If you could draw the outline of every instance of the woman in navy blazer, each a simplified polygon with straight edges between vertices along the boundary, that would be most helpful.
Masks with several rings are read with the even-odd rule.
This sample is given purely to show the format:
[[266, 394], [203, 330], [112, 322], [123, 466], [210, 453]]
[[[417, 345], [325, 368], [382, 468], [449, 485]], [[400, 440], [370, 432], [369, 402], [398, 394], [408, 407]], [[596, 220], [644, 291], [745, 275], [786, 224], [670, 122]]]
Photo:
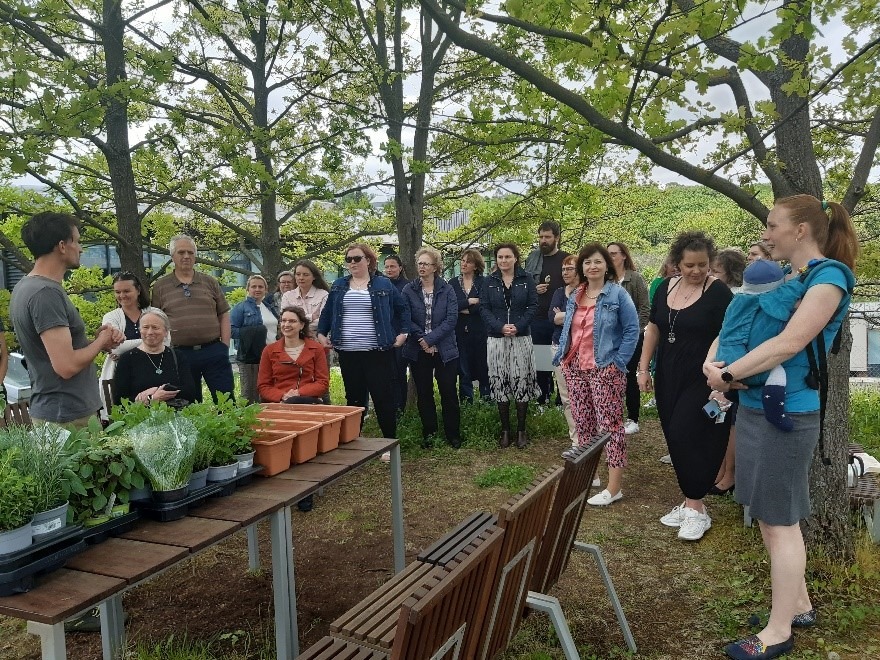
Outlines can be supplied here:
[[430, 449], [438, 424], [433, 392], [433, 382], [436, 377], [441, 398], [443, 421], [446, 440], [455, 449], [461, 445], [459, 403], [456, 390], [459, 356], [455, 333], [458, 314], [458, 302], [453, 288], [438, 275], [441, 263], [439, 251], [429, 248], [421, 248], [415, 256], [419, 276], [404, 287], [403, 294], [410, 311], [409, 337], [404, 347], [404, 357], [409, 360], [416, 389], [423, 434], [422, 446]]

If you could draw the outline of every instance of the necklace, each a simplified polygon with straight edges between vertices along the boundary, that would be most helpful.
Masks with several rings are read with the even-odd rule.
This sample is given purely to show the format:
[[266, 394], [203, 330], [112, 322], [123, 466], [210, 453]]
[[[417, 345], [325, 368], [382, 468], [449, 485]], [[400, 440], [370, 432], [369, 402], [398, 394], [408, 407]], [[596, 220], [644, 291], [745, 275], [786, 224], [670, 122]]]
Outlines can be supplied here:
[[150, 362], [154, 366], [156, 375], [160, 375], [163, 373], [162, 366], [164, 359], [165, 352], [163, 349], [158, 365], [154, 362], [152, 357], [150, 353], [145, 352]]
[[368, 288], [369, 279], [362, 281], [358, 281], [353, 278], [351, 278], [350, 288], [357, 290], [363, 290]]
[[[669, 330], [667, 338], [668, 342], [671, 344], [675, 343], [676, 339], [674, 328], [680, 311], [686, 307], [689, 299], [697, 289], [703, 287], [695, 287], [686, 295], [680, 308], [674, 310], [670, 306], [668, 309], [668, 318]], [[675, 303], [680, 290], [677, 290], [673, 299], [673, 303]], [[677, 287], [683, 280], [681, 278], [673, 287]], [[705, 278], [702, 286], [705, 286]], [[673, 311], [676, 313], [673, 316]]]

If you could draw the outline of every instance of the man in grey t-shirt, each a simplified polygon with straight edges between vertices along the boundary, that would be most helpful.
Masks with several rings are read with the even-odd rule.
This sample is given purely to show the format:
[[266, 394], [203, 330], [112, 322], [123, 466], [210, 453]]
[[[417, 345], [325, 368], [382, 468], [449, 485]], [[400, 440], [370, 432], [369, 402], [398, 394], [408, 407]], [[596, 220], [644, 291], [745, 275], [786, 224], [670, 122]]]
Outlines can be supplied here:
[[79, 267], [81, 254], [79, 221], [68, 213], [44, 212], [33, 216], [22, 226], [22, 239], [35, 258], [34, 269], [14, 287], [10, 305], [10, 317], [33, 383], [29, 410], [32, 420], [77, 427], [84, 426], [101, 406], [94, 360], [99, 352], [112, 350], [125, 339], [119, 331], [109, 326], [101, 326], [94, 341], [88, 340], [82, 318], [61, 285], [66, 270]]

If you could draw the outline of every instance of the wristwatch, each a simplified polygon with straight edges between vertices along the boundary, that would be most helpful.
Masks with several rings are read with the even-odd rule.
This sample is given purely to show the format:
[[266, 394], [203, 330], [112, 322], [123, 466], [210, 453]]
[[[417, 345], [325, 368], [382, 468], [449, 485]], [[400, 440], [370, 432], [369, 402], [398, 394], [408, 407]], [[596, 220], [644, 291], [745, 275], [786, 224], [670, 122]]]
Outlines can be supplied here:
[[730, 372], [728, 366], [721, 370], [721, 380], [727, 383], [731, 383], [735, 380], [733, 374]]

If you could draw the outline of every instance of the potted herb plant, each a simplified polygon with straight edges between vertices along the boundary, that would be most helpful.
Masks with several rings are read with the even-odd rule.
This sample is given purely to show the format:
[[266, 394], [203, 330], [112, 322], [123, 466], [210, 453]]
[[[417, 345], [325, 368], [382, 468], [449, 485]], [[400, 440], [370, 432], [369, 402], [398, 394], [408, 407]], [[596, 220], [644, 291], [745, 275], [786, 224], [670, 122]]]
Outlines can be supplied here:
[[[69, 484], [70, 502], [74, 520], [89, 527], [108, 521], [111, 516], [123, 513], [129, 501], [131, 488], [143, 488], [144, 478], [138, 467], [130, 441], [123, 435], [112, 436], [104, 434], [96, 418], [88, 429], [79, 433], [74, 445], [75, 449], [69, 465], [63, 472]], [[112, 424], [106, 429], [111, 432], [119, 429]]]
[[27, 548], [32, 542], [31, 522], [34, 512], [35, 499], [33, 477], [22, 473], [17, 466], [19, 456], [17, 448], [11, 447], [0, 452], [0, 555], [12, 553]]
[[5, 441], [19, 448], [18, 466], [22, 473], [33, 477], [35, 501], [35, 513], [32, 523], [32, 530], [35, 541], [43, 539], [66, 526], [69, 488], [63, 473], [70, 460], [69, 432], [52, 425], [42, 424], [32, 427], [10, 425], [4, 430]]
[[253, 466], [255, 453], [252, 441], [262, 424], [259, 418], [259, 414], [262, 408], [259, 404], [247, 404], [241, 400], [233, 402], [227, 401], [222, 402], [218, 397], [218, 406], [221, 410], [222, 415], [235, 422], [235, 429], [230, 431], [233, 437], [231, 441], [234, 456], [238, 463], [238, 471], [249, 469]]
[[155, 410], [151, 410], [148, 418], [126, 431], [134, 449], [134, 453], [142, 470], [152, 485], [152, 500], [159, 502], [173, 502], [186, 496], [193, 467], [193, 452], [197, 436], [196, 426], [188, 419], [177, 415], [168, 406], [157, 406]]
[[214, 451], [214, 447], [212, 439], [198, 432], [193, 449], [193, 461], [192, 474], [189, 481], [189, 492], [197, 490], [206, 486], [207, 478], [212, 456]]
[[[210, 443], [212, 449], [209, 462], [208, 481], [224, 481], [235, 477], [238, 470], [238, 462], [235, 456], [235, 436], [237, 425], [234, 415], [234, 408], [224, 394], [218, 394], [219, 406], [208, 401], [191, 404], [181, 411], [181, 415], [193, 422], [198, 430], [199, 437], [204, 439], [206, 444]], [[221, 410], [227, 414], [221, 414]]]

